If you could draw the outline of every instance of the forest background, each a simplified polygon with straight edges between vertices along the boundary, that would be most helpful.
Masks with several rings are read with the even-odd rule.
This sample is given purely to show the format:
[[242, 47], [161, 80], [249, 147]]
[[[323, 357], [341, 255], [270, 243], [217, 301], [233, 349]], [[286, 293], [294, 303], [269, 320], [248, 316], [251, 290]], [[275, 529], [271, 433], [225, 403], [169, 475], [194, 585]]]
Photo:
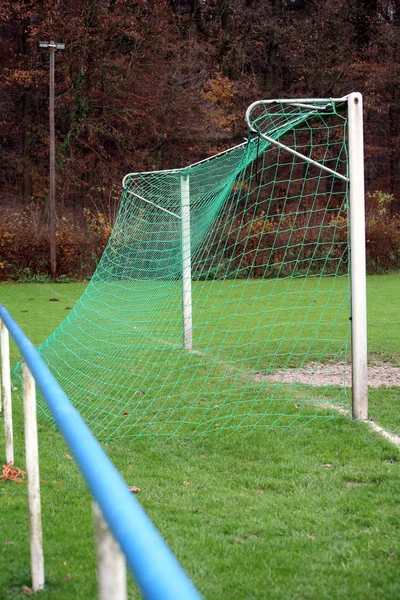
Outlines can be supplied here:
[[39, 49], [38, 40], [64, 42], [67, 49], [56, 53], [57, 262], [60, 279], [90, 277], [109, 237], [121, 196], [121, 179], [127, 172], [182, 167], [242, 142], [247, 133], [243, 117], [247, 106], [256, 99], [288, 97], [339, 97], [356, 90], [364, 95], [365, 155], [367, 202], [367, 255], [369, 272], [400, 270], [400, 5], [395, 0], [23, 0], [2, 0], [0, 7], [0, 280], [38, 280], [49, 277], [48, 197], [49, 147], [49, 50]]

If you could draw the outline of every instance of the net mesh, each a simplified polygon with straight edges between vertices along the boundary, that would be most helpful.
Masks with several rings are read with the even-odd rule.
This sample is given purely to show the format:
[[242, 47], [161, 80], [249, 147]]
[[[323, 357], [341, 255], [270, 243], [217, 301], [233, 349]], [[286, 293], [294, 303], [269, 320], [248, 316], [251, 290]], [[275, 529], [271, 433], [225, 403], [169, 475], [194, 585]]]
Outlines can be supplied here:
[[[104, 440], [140, 436], [190, 436], [255, 427], [290, 427], [333, 416], [332, 405], [348, 403], [344, 381], [332, 387], [329, 381], [320, 382], [318, 375], [321, 364], [329, 372], [346, 361], [349, 334], [346, 117], [334, 102], [288, 103], [278, 101], [256, 105], [250, 116], [252, 131], [246, 143], [185, 169], [126, 175], [119, 213], [108, 244], [94, 276], [72, 312], [38, 351], [97, 437]], [[266, 139], [265, 135], [320, 163], [315, 165]], [[39, 404], [42, 418], [51, 418], [43, 402]], [[309, 373], [308, 383], [301, 383], [304, 369]]]

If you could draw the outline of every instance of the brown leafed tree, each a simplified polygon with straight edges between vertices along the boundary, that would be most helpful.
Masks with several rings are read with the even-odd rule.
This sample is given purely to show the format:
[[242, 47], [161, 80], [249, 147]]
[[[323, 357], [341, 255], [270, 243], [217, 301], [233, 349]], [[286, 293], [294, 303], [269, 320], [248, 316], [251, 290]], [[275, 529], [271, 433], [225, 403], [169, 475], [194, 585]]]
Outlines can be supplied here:
[[39, 39], [65, 42], [66, 50], [56, 54], [56, 132], [57, 138], [58, 206], [106, 205], [118, 200], [121, 180], [125, 172], [181, 166], [239, 142], [246, 133], [242, 116], [247, 105], [259, 97], [340, 96], [355, 90], [364, 93], [367, 186], [370, 191], [381, 189], [399, 198], [400, 49], [399, 8], [395, 0], [213, 0], [99, 0], [4, 0], [0, 5], [0, 58], [2, 75], [0, 101], [1, 141], [1, 202], [46, 202], [48, 189], [48, 51], [38, 49]]

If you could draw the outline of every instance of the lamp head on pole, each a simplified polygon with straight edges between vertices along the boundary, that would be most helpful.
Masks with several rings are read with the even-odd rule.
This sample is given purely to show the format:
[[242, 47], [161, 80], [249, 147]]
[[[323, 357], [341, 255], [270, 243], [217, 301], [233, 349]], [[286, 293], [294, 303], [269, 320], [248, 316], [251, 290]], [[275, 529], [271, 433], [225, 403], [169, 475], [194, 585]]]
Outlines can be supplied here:
[[42, 48], [53, 48], [57, 50], [64, 50], [65, 48], [65, 44], [63, 43], [56, 43], [53, 41], [48, 42], [44, 41], [39, 41], [39, 47]]

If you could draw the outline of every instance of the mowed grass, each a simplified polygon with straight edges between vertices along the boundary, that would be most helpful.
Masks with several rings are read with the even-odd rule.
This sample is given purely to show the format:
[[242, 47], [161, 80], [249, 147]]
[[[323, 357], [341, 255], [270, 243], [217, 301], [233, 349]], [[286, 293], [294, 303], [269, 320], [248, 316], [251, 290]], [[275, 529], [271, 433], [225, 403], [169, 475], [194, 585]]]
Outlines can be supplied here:
[[[302, 425], [317, 417], [326, 417], [327, 409], [320, 405], [333, 404], [348, 408], [348, 394], [342, 389], [321, 388], [268, 382], [259, 378], [260, 374], [317, 362], [336, 362], [345, 360], [349, 334], [348, 280], [344, 278], [325, 278], [193, 282], [193, 352], [182, 348], [181, 282], [177, 281], [92, 281], [73, 311], [67, 312], [67, 318], [40, 350], [60, 384], [100, 440], [154, 435], [191, 437], [222, 430], [232, 432], [240, 428]], [[40, 416], [49, 414], [43, 403], [39, 402]]]
[[[265, 598], [400, 598], [400, 545], [399, 530], [400, 453], [398, 449], [369, 430], [365, 424], [339, 418], [329, 421], [315, 421], [307, 427], [266, 431], [258, 429], [250, 433], [239, 431], [232, 435], [206, 436], [193, 440], [155, 438], [104, 444], [105, 448], [128, 483], [142, 488], [138, 498], [205, 597], [230, 599]], [[39, 427], [41, 466], [44, 543], [47, 585], [38, 597], [45, 599], [87, 599], [96, 597], [95, 556], [90, 496], [76, 466], [58, 433], [42, 422]], [[1, 483], [0, 598], [23, 598], [23, 585], [30, 586], [30, 578], [26, 487], [5, 481]], [[0, 300], [37, 345], [41, 343], [62, 319], [80, 295], [84, 286], [77, 284], [39, 285], [6, 285], [0, 285]], [[369, 348], [371, 361], [399, 363], [400, 327], [397, 300], [400, 289], [400, 276], [368, 278]], [[400, 433], [399, 387], [370, 391], [370, 412], [378, 423]], [[16, 421], [16, 465], [24, 467], [21, 423]], [[129, 598], [140, 598], [130, 578]], [[12, 348], [13, 359], [17, 359], [17, 352]]]

